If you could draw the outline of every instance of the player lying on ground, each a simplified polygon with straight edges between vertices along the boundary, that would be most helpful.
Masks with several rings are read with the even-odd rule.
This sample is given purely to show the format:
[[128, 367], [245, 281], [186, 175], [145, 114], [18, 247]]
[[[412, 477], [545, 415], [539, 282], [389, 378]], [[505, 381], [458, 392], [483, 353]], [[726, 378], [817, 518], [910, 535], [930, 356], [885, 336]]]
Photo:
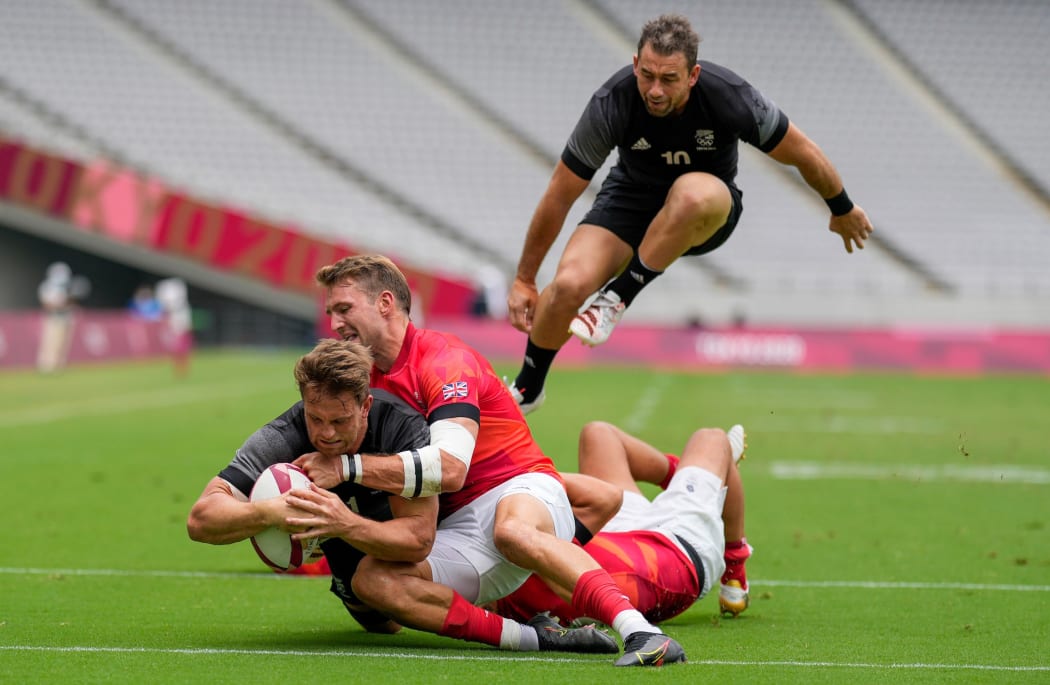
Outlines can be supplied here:
[[[339, 482], [327, 490], [311, 485], [310, 490], [294, 490], [270, 500], [248, 501], [252, 486], [266, 467], [310, 453], [316, 463], [329, 462], [340, 469], [346, 455], [366, 451], [400, 461], [396, 453], [425, 449], [431, 436], [423, 416], [387, 392], [369, 389], [372, 358], [365, 346], [347, 341], [323, 340], [308, 354], [299, 359], [294, 370], [302, 400], [250, 436], [227, 467], [209, 482], [190, 512], [187, 527], [192, 540], [214, 544], [226, 544], [244, 540], [272, 526], [310, 538], [318, 538], [333, 575], [331, 588], [361, 625], [371, 632], [396, 632], [400, 626], [369, 607], [353, 593], [352, 583], [364, 554], [400, 565], [425, 563], [434, 543], [439, 503], [437, 496], [407, 498], [375, 490], [352, 482]], [[517, 642], [498, 643], [507, 649], [578, 651], [618, 651], [614, 640], [596, 630], [559, 631], [543, 616], [525, 626], [508, 620], [516, 630]]]
[[[654, 624], [681, 614], [711, 589], [714, 578], [721, 578], [720, 605], [722, 612], [736, 616], [749, 606], [745, 562], [751, 550], [744, 537], [744, 494], [736, 464], [744, 452], [744, 430], [736, 425], [728, 433], [718, 428], [699, 428], [689, 439], [680, 458], [663, 452], [609, 423], [591, 422], [580, 433], [578, 474], [562, 474], [577, 517], [587, 532], [598, 531], [583, 547], [605, 568], [636, 607]], [[545, 609], [566, 625], [585, 616], [577, 609], [559, 600], [539, 577], [532, 576], [521, 588], [494, 604], [497, 612], [508, 617], [532, 616]], [[643, 495], [636, 482], [656, 483], [664, 490], [651, 501]]]
[[[513, 648], [525, 645], [520, 625], [484, 610], [479, 606], [511, 593], [535, 572], [554, 587], [561, 598], [614, 629], [624, 638], [624, 652], [616, 665], [658, 665], [685, 660], [683, 648], [629, 604], [607, 572], [572, 541], [575, 530], [573, 512], [559, 473], [534, 439], [514, 399], [486, 359], [455, 336], [416, 327], [410, 320], [411, 294], [406, 278], [391, 260], [378, 255], [356, 255], [319, 270], [316, 280], [323, 286], [332, 329], [344, 339], [363, 342], [373, 353], [372, 387], [388, 390], [424, 415], [431, 427], [431, 444], [426, 448], [402, 452], [400, 460], [355, 453], [339, 470], [330, 460], [315, 460], [307, 454], [296, 461], [319, 486], [330, 486], [349, 480], [409, 498], [441, 493], [441, 510], [432, 552], [425, 561], [408, 564], [367, 556], [353, 580], [353, 592], [365, 602], [401, 624], [442, 635]], [[592, 631], [612, 642], [613, 651], [619, 651], [615, 641], [599, 631]], [[595, 641], [594, 651], [606, 651]]]

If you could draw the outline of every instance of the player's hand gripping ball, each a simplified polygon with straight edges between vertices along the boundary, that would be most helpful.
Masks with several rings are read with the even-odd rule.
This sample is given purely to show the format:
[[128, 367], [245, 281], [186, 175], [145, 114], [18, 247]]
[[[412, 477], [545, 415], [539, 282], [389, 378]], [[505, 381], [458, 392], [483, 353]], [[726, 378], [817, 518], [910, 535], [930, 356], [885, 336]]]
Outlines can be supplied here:
[[[261, 560], [276, 572], [287, 572], [323, 557], [319, 539], [300, 541], [292, 540], [289, 534], [277, 527], [272, 527], [260, 532], [251, 538], [252, 545]], [[260, 501], [279, 496], [293, 489], [308, 489], [311, 481], [301, 469], [289, 463], [281, 463], [270, 466], [262, 473], [254, 485], [250, 494], [250, 501]]]

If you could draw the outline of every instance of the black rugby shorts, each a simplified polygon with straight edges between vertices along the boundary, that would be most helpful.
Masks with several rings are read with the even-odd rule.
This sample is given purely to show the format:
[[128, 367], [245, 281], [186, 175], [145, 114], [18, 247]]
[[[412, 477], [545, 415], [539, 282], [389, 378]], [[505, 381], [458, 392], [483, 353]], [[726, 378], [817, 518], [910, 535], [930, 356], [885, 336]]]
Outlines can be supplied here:
[[[613, 233], [637, 251], [648, 226], [664, 204], [669, 188], [628, 183], [609, 177], [604, 182], [593, 205], [580, 222], [602, 227]], [[742, 192], [733, 185], [728, 185], [732, 198], [732, 208], [725, 224], [721, 227], [705, 242], [689, 249], [684, 254], [688, 256], [708, 253], [719, 247], [728, 239], [735, 228], [742, 213]]]

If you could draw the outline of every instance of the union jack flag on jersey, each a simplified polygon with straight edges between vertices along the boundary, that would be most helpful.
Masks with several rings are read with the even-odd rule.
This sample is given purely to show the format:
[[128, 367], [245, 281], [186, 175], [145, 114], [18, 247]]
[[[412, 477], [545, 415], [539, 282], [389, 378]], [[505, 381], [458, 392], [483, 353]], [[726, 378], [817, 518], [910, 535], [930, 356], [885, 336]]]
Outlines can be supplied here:
[[446, 384], [442, 386], [443, 399], [446, 400], [457, 397], [468, 397], [468, 387], [466, 381], [457, 381], [455, 382]]

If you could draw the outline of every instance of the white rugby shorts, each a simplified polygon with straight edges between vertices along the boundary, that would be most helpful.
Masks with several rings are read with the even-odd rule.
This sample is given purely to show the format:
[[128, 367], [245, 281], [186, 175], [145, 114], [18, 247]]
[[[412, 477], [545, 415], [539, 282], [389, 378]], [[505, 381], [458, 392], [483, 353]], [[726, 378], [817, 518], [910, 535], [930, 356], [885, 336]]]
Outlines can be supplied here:
[[575, 524], [571, 506], [563, 486], [555, 477], [545, 473], [527, 473], [515, 477], [487, 492], [439, 522], [434, 544], [428, 559], [434, 581], [452, 588], [473, 604], [482, 605], [510, 594], [528, 578], [530, 572], [509, 562], [495, 546], [493, 540], [493, 529], [497, 504], [507, 495], [526, 494], [542, 501], [553, 519], [557, 537], [570, 542], [575, 534]]

